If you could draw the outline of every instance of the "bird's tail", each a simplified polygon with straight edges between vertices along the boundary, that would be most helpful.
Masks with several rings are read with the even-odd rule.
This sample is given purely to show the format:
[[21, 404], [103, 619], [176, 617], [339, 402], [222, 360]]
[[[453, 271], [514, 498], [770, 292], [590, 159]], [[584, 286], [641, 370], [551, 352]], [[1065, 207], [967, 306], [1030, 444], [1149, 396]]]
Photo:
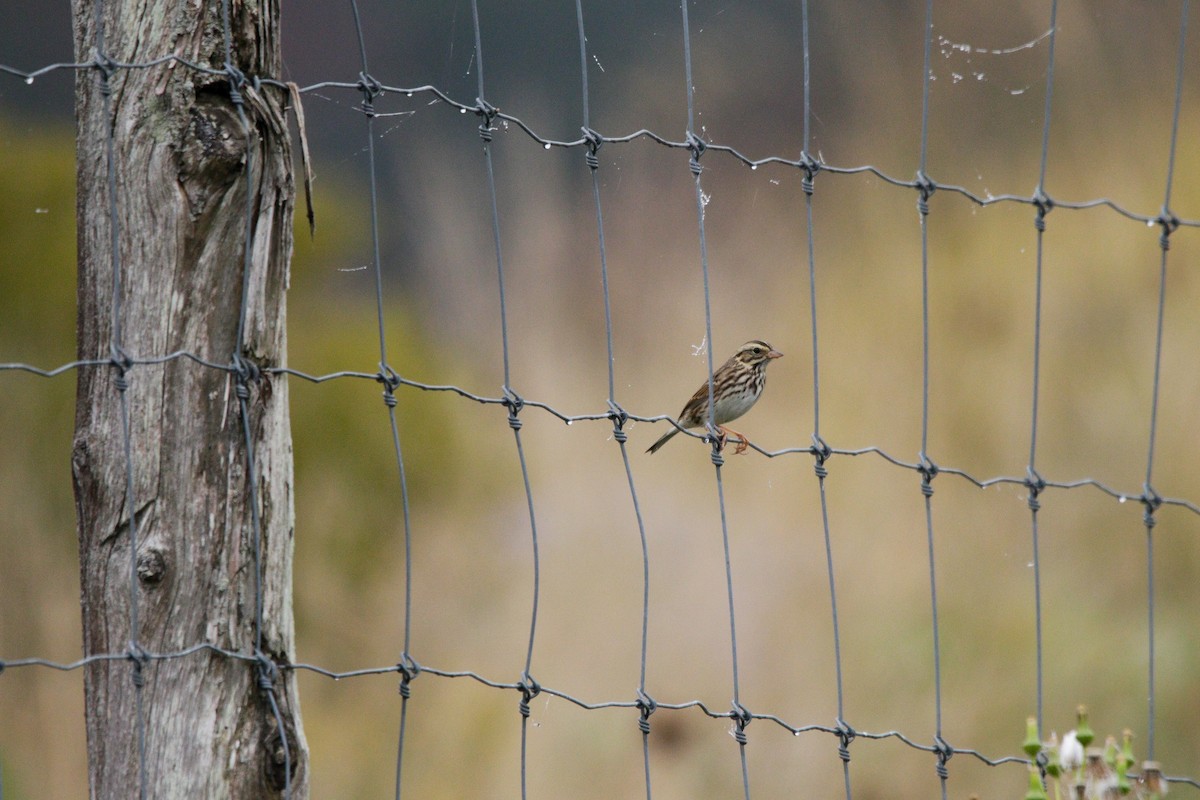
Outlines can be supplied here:
[[678, 428], [672, 427], [649, 448], [646, 452], [652, 454], [658, 450], [669, 440], [679, 432]]

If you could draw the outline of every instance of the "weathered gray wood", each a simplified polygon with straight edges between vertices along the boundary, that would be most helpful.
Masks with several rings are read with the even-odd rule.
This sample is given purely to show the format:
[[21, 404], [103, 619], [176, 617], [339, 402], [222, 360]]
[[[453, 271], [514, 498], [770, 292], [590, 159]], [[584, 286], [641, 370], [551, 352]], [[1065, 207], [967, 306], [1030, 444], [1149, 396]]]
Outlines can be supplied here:
[[[245, 227], [247, 137], [222, 76], [201, 75], [181, 65], [116, 71], [111, 76], [112, 119], [105, 115], [98, 70], [79, 70], [76, 91], [78, 138], [79, 357], [108, 358], [112, 341], [112, 276], [105, 137], [113, 125], [120, 241], [122, 345], [131, 357], [145, 357], [186, 350], [223, 365], [232, 363], [241, 304]], [[252, 656], [256, 642], [254, 546], [246, 452], [234, 383], [229, 373], [179, 359], [160, 366], [136, 366], [127, 371], [137, 543], [138, 643], [150, 653], [174, 652], [202, 641]], [[206, 652], [146, 663], [143, 691], [147, 788], [149, 797], [278, 797], [284, 785], [283, 753], [277, 726], [253, 663]], [[79, 369], [73, 466], [79, 529], [85, 654], [124, 653], [130, 642], [130, 526], [116, 369]], [[292, 244], [293, 181], [281, 90], [243, 88], [251, 130], [253, 254], [243, 356], [258, 365], [281, 365], [285, 358], [285, 295]], [[263, 652], [276, 663], [292, 660], [292, 460], [286, 380], [252, 382], [250, 402], [262, 525]], [[139, 62], [170, 53], [220, 69], [225, 62], [220, 1], [104, 0], [105, 54], [119, 62]], [[139, 763], [132, 661], [98, 662], [85, 669], [86, 715], [91, 795], [100, 798], [138, 797]], [[278, 0], [232, 0], [234, 65], [247, 75], [279, 76]], [[293, 798], [307, 797], [307, 758], [293, 672], [276, 673], [273, 692], [282, 710], [290, 753]], [[73, 0], [78, 61], [96, 57], [95, 0]]]

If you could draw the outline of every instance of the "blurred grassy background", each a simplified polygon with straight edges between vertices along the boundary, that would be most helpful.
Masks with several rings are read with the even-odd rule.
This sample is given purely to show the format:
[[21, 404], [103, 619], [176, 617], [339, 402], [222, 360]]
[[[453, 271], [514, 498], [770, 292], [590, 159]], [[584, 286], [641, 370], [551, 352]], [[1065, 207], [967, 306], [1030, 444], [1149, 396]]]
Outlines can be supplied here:
[[[521, 478], [504, 411], [447, 394], [401, 390], [398, 412], [412, 502], [414, 657], [421, 663], [513, 682], [523, 666], [532, 590], [529, 529]], [[406, 377], [497, 397], [503, 379], [490, 212], [475, 120], [418, 97], [384, 95], [378, 124], [388, 345], [394, 367]], [[1101, 209], [1052, 211], [1047, 221], [1037, 468], [1050, 480], [1093, 478], [1137, 494], [1146, 472], [1159, 266], [1158, 231]], [[338, 670], [395, 663], [403, 640], [404, 556], [399, 484], [378, 385], [349, 380], [291, 386], [296, 462], [296, 607], [299, 660]], [[1035, 248], [1032, 208], [1009, 203], [982, 208], [944, 191], [930, 200], [930, 458], [980, 477], [1022, 476], [1029, 459]], [[866, 176], [818, 175], [814, 205], [823, 438], [836, 447], [876, 446], [912, 462], [921, 444], [920, 234], [914, 193]], [[641, 550], [620, 457], [606, 422], [570, 425], [530, 408], [522, 414], [541, 544], [541, 601], [532, 673], [540, 682], [588, 701], [631, 700], [639, 677]], [[847, 719], [855, 728], [933, 741], [932, 642], [923, 502], [917, 475], [864, 455], [829, 462], [828, 496], [838, 590]], [[580, 151], [547, 151], [511, 127], [495, 140], [514, 389], [571, 414], [604, 412], [608, 380], [591, 182]], [[943, 474], [933, 495], [946, 741], [994, 756], [1014, 754], [1035, 700], [1033, 591], [1029, 513], [1021, 487], [978, 488]], [[728, 457], [723, 479], [733, 549], [742, 703], [795, 724], [832, 724], [836, 713], [833, 649], [819, 500], [809, 457]], [[1105, 1], [1061, 4], [1046, 191], [1057, 200], [1109, 197], [1139, 213], [1157, 214], [1165, 189], [1180, 5]], [[1146, 751], [1146, 543], [1140, 508], [1083, 488], [1045, 493], [1041, 515], [1047, 725], [1063, 732], [1086, 702], [1101, 733], [1132, 727]], [[673, 414], [704, 376], [704, 320], [695, 213], [686, 154], [641, 141], [600, 150], [618, 401], [635, 414]], [[750, 337], [782, 349], [765, 398], [740, 427], [766, 448], [807, 445], [814, 425], [806, 228], [799, 172], [773, 166], [751, 171], [716, 152], [703, 157], [716, 360]], [[69, 462], [75, 380], [0, 373], [0, 657], [79, 658], [78, 580]], [[959, 2], [935, 8], [929, 174], [981, 194], [1029, 194], [1038, 181], [1048, 46], [1046, 3]], [[74, 210], [68, 74], [0, 83], [0, 360], [52, 366], [74, 357]], [[651, 552], [648, 692], [659, 701], [729, 706], [731, 679], [723, 558], [712, 469], [703, 445], [680, 440], [652, 458], [641, 453], [662, 428], [633, 425], [629, 444]], [[289, 364], [312, 373], [375, 369], [377, 354], [362, 120], [354, 93], [319, 90], [304, 98], [316, 150], [318, 235], [298, 230], [290, 299]], [[813, 152], [839, 167], [870, 163], [902, 179], [914, 175], [919, 153], [923, 9], [916, 4], [812, 4]], [[703, 2], [691, 6], [697, 114], [704, 136], [755, 157], [799, 155], [803, 117], [799, 4]], [[424, 797], [513, 797], [518, 791], [517, 695], [425, 674], [412, 685], [404, 792]], [[609, 136], [646, 127], [681, 140], [686, 123], [678, 6], [613, 3], [586, 9], [594, 128]], [[533, 2], [516, 11], [482, 4], [488, 99], [549, 137], [575, 139], [581, 120], [573, 6]], [[333, 681], [300, 673], [314, 797], [375, 798], [391, 794], [399, 707], [394, 677]], [[1194, 632], [1199, 590], [1195, 514], [1164, 507], [1156, 530], [1158, 756], [1169, 774], [1200, 776], [1194, 723], [1200, 651]], [[17, 668], [0, 675], [0, 766], [8, 798], [77, 797], [86, 794], [80, 675]], [[584, 711], [543, 694], [532, 705], [530, 797], [640, 796], [641, 742], [631, 711]], [[1154, 488], [1166, 496], [1200, 499], [1197, 231], [1183, 227], [1171, 241]], [[361, 2], [373, 75], [391, 85], [433, 84], [470, 103], [477, 77], [468, 4]], [[664, 709], [652, 718], [651, 771], [656, 798], [739, 795], [740, 773], [728, 723]], [[841, 796], [836, 741], [756, 722], [747, 730], [754, 796]], [[349, 11], [300, 0], [283, 9], [288, 79], [353, 81], [359, 69]], [[933, 759], [897, 741], [854, 743], [851, 777], [857, 798], [937, 796]], [[1181, 218], [1200, 219], [1200, 63], [1191, 37], [1172, 208]], [[1023, 770], [952, 760], [951, 796], [1001, 798], [1024, 793]], [[0, 62], [25, 67], [67, 57], [70, 29], [54, 28], [51, 53], [8, 59], [16, 44], [1, 38]], [[9, 31], [46, 25], [31, 13]]]

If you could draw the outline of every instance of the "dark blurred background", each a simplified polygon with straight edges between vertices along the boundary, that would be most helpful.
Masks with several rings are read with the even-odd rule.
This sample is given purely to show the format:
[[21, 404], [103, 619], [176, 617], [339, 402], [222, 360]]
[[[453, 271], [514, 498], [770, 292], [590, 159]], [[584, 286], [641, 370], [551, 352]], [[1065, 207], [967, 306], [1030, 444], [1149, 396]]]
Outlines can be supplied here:
[[[533, 588], [529, 528], [521, 477], [504, 410], [444, 393], [401, 391], [399, 416], [412, 502], [414, 658], [427, 665], [515, 682], [523, 665]], [[375, 103], [386, 321], [392, 365], [408, 378], [498, 397], [503, 378], [491, 210], [476, 120], [424, 95], [390, 94]], [[1051, 481], [1093, 479], [1135, 496], [1146, 478], [1160, 263], [1159, 230], [1102, 208], [1052, 211], [1046, 220], [1037, 469]], [[371, 382], [290, 383], [296, 467], [296, 607], [299, 660], [338, 670], [396, 663], [403, 643], [404, 554], [399, 488], [385, 408]], [[1036, 250], [1033, 208], [1011, 202], [982, 207], [944, 190], [930, 199], [930, 458], [982, 478], [1024, 475], [1030, 450]], [[911, 463], [921, 447], [921, 241], [915, 193], [867, 175], [820, 174], [813, 202], [823, 438], [837, 448], [879, 447]], [[642, 571], [638, 529], [610, 423], [563, 423], [532, 407], [521, 414], [541, 543], [541, 603], [532, 673], [541, 683], [590, 702], [633, 699], [639, 673]], [[569, 414], [604, 413], [608, 389], [603, 302], [591, 181], [581, 148], [545, 150], [514, 126], [501, 126], [494, 141], [514, 389]], [[862, 731], [898, 730], [928, 745], [935, 731], [926, 517], [917, 474], [867, 455], [832, 459], [827, 487], [839, 606], [846, 721]], [[1031, 523], [1023, 487], [1007, 484], [981, 491], [954, 475], [939, 476], [933, 501], [946, 741], [996, 757], [1015, 754], [1036, 701]], [[736, 594], [742, 703], [791, 723], [832, 725], [838, 708], [820, 500], [808, 455], [728, 457], [723, 474]], [[1178, 2], [1060, 2], [1046, 191], [1058, 201], [1108, 197], [1133, 212], [1155, 216], [1164, 202], [1182, 5]], [[1101, 736], [1131, 727], [1144, 757], [1147, 731], [1146, 537], [1140, 507], [1086, 487], [1044, 493], [1040, 520], [1047, 728], [1063, 734], [1084, 702]], [[705, 324], [695, 203], [686, 153], [640, 140], [599, 151], [619, 403], [637, 415], [674, 414], [705, 374]], [[764, 399], [737, 427], [768, 449], [808, 446], [813, 431], [807, 228], [800, 172], [783, 166], [749, 169], [717, 151], [703, 156], [715, 360], [757, 337], [783, 350]], [[1031, 194], [1039, 180], [1049, 42], [1049, 3], [935, 3], [927, 172], [979, 195]], [[61, 70], [32, 83], [0, 74], [0, 361], [53, 366], [74, 358], [73, 73]], [[69, 465], [75, 379], [0, 372], [0, 657], [80, 658], [77, 559]], [[633, 425], [629, 445], [650, 551], [649, 695], [727, 709], [732, 691], [723, 558], [715, 486], [706, 447], [681, 437], [652, 458], [641, 452], [664, 428]], [[316, 170], [317, 235], [298, 228], [290, 298], [289, 365], [312, 373], [377, 369], [365, 129], [358, 93], [326, 87], [303, 95]], [[811, 153], [834, 166], [872, 165], [902, 180], [914, 176], [920, 159], [924, 6], [855, 1], [811, 4]], [[803, 59], [800, 3], [701, 1], [689, 6], [697, 132], [752, 157], [798, 157], [803, 147]], [[676, 3], [586, 2], [591, 126], [609, 137], [647, 128], [678, 142], [688, 128], [680, 9]], [[412, 685], [404, 792], [430, 798], [511, 797], [518, 793], [518, 695], [425, 674]], [[574, 3], [480, 4], [486, 99], [550, 139], [577, 139], [583, 116]], [[1168, 774], [1200, 776], [1197, 514], [1165, 506], [1156, 525], [1157, 756]], [[382, 797], [392, 792], [399, 703], [394, 676], [336, 681], [300, 673], [314, 797]], [[11, 668], [0, 677], [0, 766], [6, 798], [81, 797], [87, 792], [80, 673]], [[642, 791], [641, 737], [631, 710], [586, 711], [543, 694], [532, 704], [529, 797], [638, 797]], [[1186, 226], [1171, 236], [1154, 477], [1159, 494], [1200, 501], [1197, 230]], [[363, 2], [359, 3], [371, 75], [391, 87], [436, 86], [462, 103], [475, 102], [479, 67], [469, 2]], [[651, 774], [656, 799], [739, 795], [741, 775], [728, 722], [666, 709], [652, 717]], [[755, 721], [747, 731], [754, 796], [841, 796], [836, 739]], [[356, 80], [361, 67], [350, 5], [301, 0], [283, 4], [284, 76], [301, 84]], [[850, 751], [855, 798], [938, 797], [933, 757], [897, 742], [856, 740]], [[0, 28], [0, 63], [26, 70], [73, 58], [68, 5], [15, 0]], [[1190, 32], [1171, 207], [1180, 218], [1200, 219], [1200, 35]], [[1022, 796], [1026, 772], [959, 756], [950, 763], [952, 797]]]

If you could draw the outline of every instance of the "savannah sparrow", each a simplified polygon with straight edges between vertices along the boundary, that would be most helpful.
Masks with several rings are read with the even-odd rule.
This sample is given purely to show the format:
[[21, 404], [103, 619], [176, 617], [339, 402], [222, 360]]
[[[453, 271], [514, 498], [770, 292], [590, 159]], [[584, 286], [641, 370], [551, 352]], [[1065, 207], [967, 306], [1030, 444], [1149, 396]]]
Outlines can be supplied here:
[[[727, 436], [732, 433], [739, 440], [734, 453], [742, 453], [747, 449], [748, 441], [745, 436], [723, 426], [745, 414], [758, 400], [765, 386], [765, 371], [769, 362], [784, 355], [763, 341], [753, 340], [741, 346], [738, 351], [716, 370], [713, 376], [713, 401], [714, 421], [720, 433], [722, 447]], [[706, 425], [708, 418], [709, 389], [707, 380], [689, 400], [679, 415], [678, 422], [684, 428], [694, 428]], [[647, 453], [654, 453], [680, 431], [673, 426], [648, 449]]]

